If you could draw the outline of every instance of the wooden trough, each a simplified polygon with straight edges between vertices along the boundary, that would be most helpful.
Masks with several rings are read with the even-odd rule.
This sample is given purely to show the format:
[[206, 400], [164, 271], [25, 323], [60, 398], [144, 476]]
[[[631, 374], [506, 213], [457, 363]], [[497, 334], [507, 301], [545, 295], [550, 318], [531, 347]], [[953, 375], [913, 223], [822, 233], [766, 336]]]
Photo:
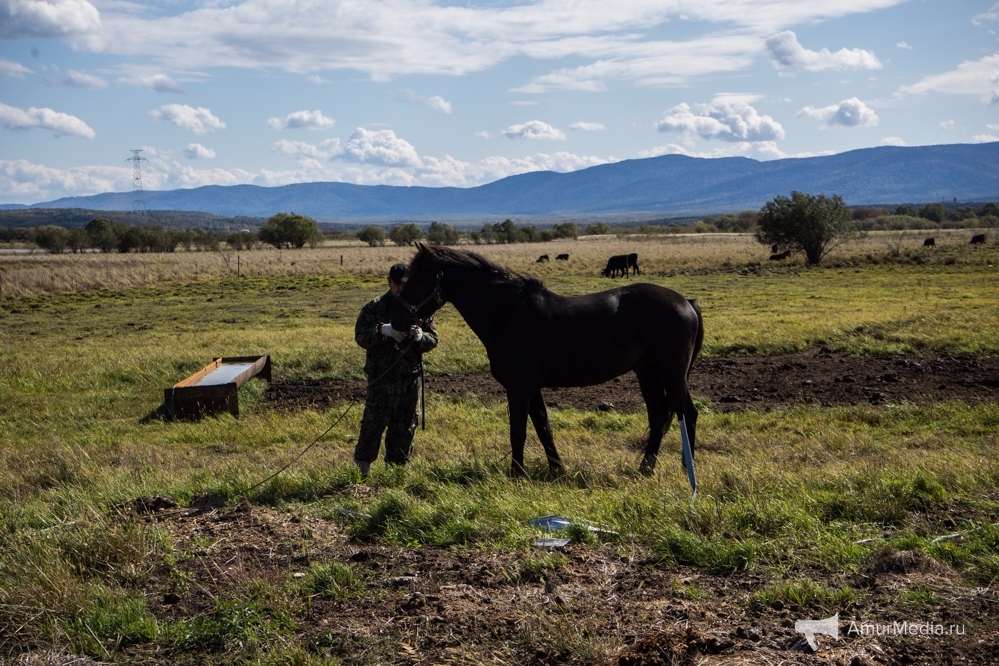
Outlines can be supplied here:
[[192, 418], [227, 411], [234, 416], [239, 416], [238, 390], [244, 383], [255, 376], [259, 376], [269, 382], [271, 378], [271, 365], [269, 355], [257, 356], [223, 357], [217, 358], [210, 364], [170, 388], [164, 389], [164, 404], [167, 415], [170, 419]]

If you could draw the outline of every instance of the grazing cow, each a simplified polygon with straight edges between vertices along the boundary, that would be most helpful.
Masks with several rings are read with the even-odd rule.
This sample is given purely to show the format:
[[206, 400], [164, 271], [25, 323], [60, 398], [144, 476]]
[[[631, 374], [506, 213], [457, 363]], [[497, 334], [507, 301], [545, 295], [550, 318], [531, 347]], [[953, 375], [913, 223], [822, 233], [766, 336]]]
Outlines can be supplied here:
[[569, 257], [568, 253], [557, 254], [556, 259], [558, 261], [568, 261]]
[[536, 261], [536, 263], [548, 262], [549, 260], [549, 255], [547, 254], [542, 254], [544, 255], [540, 255]]
[[977, 234], [972, 237], [970, 244], [985, 244], [985, 234]]
[[773, 243], [771, 247], [771, 252], [774, 253], [778, 253], [779, 249], [779, 245], [777, 243]]
[[638, 263], [638, 253], [632, 253], [627, 256], [627, 268], [634, 268], [634, 274], [640, 274]]
[[616, 277], [617, 272], [620, 272], [622, 276], [628, 275], [628, 263], [629, 255], [616, 255], [611, 257], [610, 257], [605, 268], [602, 273], [604, 277]]
[[779, 253], [774, 253], [770, 255], [769, 260], [774, 261], [778, 261], [783, 260], [789, 257], [791, 253], [790, 249]]
[[925, 239], [923, 243], [923, 247], [935, 247], [935, 239], [934, 237], [930, 237]]

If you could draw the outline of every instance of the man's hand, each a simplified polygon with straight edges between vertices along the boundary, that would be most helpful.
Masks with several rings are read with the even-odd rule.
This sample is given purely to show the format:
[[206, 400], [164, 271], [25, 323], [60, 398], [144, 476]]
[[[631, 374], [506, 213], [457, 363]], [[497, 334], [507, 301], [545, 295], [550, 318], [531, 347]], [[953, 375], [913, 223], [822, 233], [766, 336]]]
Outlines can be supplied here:
[[419, 343], [422, 339], [424, 334], [421, 328], [417, 325], [413, 325], [410, 330], [409, 335], [415, 343]]
[[393, 329], [390, 323], [389, 323], [379, 325], [379, 332], [384, 336], [392, 339], [397, 343], [406, 339], [407, 333]]

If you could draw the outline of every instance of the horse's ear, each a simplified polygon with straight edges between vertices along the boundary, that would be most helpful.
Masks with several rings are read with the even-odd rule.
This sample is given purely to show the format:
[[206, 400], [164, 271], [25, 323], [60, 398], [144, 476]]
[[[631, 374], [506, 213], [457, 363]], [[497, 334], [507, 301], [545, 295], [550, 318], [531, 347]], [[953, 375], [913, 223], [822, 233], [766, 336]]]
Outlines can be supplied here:
[[427, 248], [425, 244], [421, 242], [416, 242], [417, 252], [417, 254], [425, 254], [427, 250]]

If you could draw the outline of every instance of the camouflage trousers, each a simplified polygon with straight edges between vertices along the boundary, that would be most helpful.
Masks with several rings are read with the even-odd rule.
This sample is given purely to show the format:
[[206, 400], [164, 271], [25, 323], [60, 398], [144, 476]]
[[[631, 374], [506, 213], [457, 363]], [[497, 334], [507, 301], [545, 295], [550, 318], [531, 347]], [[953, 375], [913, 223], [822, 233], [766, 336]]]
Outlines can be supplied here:
[[411, 456], [414, 436], [418, 421], [417, 410], [419, 395], [419, 382], [416, 382], [411, 390], [401, 393], [386, 393], [369, 389], [362, 418], [354, 455], [354, 460], [359, 463], [371, 463], [377, 459], [383, 432], [387, 430], [385, 437], [385, 463], [405, 465]]

